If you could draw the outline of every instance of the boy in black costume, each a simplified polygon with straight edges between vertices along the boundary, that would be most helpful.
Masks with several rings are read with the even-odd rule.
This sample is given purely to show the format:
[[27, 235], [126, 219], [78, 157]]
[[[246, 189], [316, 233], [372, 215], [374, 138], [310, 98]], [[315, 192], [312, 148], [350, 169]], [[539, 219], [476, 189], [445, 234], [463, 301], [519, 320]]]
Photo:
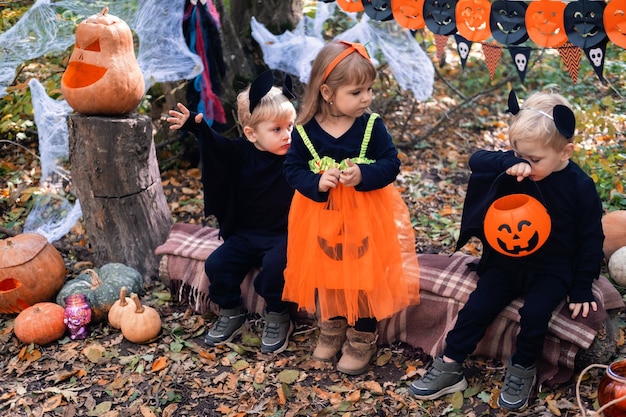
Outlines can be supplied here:
[[[510, 152], [479, 150], [470, 157], [469, 165], [472, 170], [464, 208], [458, 248], [462, 247], [472, 235], [483, 241], [483, 253], [477, 268], [479, 276], [477, 286], [460, 312], [454, 327], [448, 334], [443, 355], [435, 359], [425, 375], [412, 383], [410, 389], [417, 399], [430, 400], [465, 389], [467, 385], [461, 364], [472, 353], [491, 322], [510, 302], [519, 296], [524, 297], [524, 305], [520, 310], [520, 331], [516, 339], [515, 351], [510, 360], [498, 401], [499, 406], [508, 410], [521, 410], [526, 407], [536, 380], [535, 360], [541, 356], [544, 340], [553, 311], [563, 300], [567, 300], [572, 318], [585, 317], [598, 308], [591, 291], [592, 281], [598, 277], [603, 257], [602, 205], [593, 180], [569, 159], [574, 149], [575, 118], [569, 103], [559, 94], [538, 93], [529, 97], [521, 109], [513, 91], [509, 99], [509, 110], [514, 116], [509, 128]], [[546, 242], [535, 251], [525, 256], [509, 256], [487, 244], [482, 224], [486, 208], [499, 197], [520, 192], [533, 196], [545, 205], [551, 221], [551, 230]]]
[[216, 324], [206, 333], [205, 342], [211, 346], [228, 342], [241, 333], [246, 316], [242, 302], [240, 286], [247, 273], [254, 268], [261, 268], [254, 281], [255, 291], [267, 301], [261, 351], [277, 353], [286, 349], [293, 328], [288, 309], [289, 304], [281, 300], [284, 283], [283, 272], [286, 266], [287, 220], [293, 190], [287, 183], [283, 175], [285, 155], [290, 146], [296, 111], [290, 100], [293, 96], [287, 87], [282, 90], [273, 86], [273, 74], [267, 70], [238, 96], [238, 120], [245, 136], [234, 139], [224, 138], [207, 125], [202, 114], [192, 113], [182, 104], [177, 104], [180, 111], [169, 110], [170, 129], [183, 129], [194, 133], [200, 142], [205, 209], [206, 215], [213, 214], [217, 217], [223, 242], [205, 261], [205, 270], [210, 282], [209, 291], [211, 299], [221, 308]]

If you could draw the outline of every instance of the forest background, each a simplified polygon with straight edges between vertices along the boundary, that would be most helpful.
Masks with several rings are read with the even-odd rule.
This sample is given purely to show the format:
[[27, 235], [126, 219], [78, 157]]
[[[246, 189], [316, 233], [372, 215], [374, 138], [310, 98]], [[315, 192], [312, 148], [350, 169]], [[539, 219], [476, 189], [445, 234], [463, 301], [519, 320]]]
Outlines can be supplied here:
[[[0, 316], [0, 365], [16, 374], [18, 385], [0, 384], [0, 410], [12, 410], [17, 415], [67, 415], [69, 408], [77, 415], [236, 415], [243, 411], [266, 415], [373, 415], [496, 415], [500, 414], [490, 401], [491, 383], [475, 371], [472, 376], [472, 391], [464, 396], [423, 403], [398, 394], [406, 393], [407, 380], [428, 360], [419, 350], [405, 345], [383, 348], [375, 369], [380, 385], [368, 384], [367, 377], [347, 381], [323, 369], [306, 368], [306, 372], [284, 373], [285, 364], [309, 350], [311, 329], [302, 329], [299, 341], [286, 357], [265, 362], [251, 354], [246, 342], [208, 353], [201, 348], [201, 336], [210, 317], [187, 316], [184, 308], [173, 303], [165, 286], [156, 283], [145, 302], [160, 308], [170, 334], [155, 347], [128, 346], [105, 327], [94, 330], [98, 343], [76, 346], [67, 340], [45, 349], [21, 346], [12, 335], [12, 316]], [[435, 65], [435, 83], [432, 98], [419, 102], [398, 86], [387, 64], [381, 60], [372, 109], [382, 115], [397, 144], [403, 164], [397, 183], [411, 212], [416, 235], [416, 248], [419, 253], [452, 253], [458, 233], [468, 173], [468, 156], [478, 148], [506, 149], [506, 96], [513, 87], [522, 99], [535, 90], [556, 89], [573, 103], [577, 119], [577, 149], [573, 159], [594, 178], [606, 212], [626, 208], [624, 152], [626, 125], [626, 50], [608, 44], [602, 84], [583, 55], [577, 83], [573, 82], [556, 49], [540, 50], [533, 58], [522, 85], [512, 63], [503, 59], [491, 78], [479, 47], [475, 47], [463, 69], [452, 41], [447, 44], [445, 54], [437, 59], [435, 40], [428, 30], [417, 30], [415, 36]], [[27, 82], [34, 77], [40, 80], [51, 97], [60, 98], [60, 80], [72, 49], [30, 60], [20, 65], [6, 96], [0, 98], [0, 238], [18, 234], [41, 191], [37, 131]], [[164, 188], [174, 221], [204, 224], [201, 187], [194, 140], [171, 134], [161, 115], [184, 97], [185, 81], [154, 84], [137, 111], [151, 117]], [[293, 28], [303, 14], [315, 14], [316, 1], [284, 0], [249, 2], [218, 0], [214, 2], [221, 15], [224, 53], [233, 55], [245, 65], [227, 74], [222, 100], [229, 116], [228, 134], [238, 135], [232, 118], [237, 87], [266, 68], [259, 46], [250, 36], [249, 21], [252, 15], [277, 35]], [[80, 221], [55, 245], [62, 253], [72, 275], [91, 263], [92, 242]], [[542, 393], [528, 415], [578, 415], [573, 384]], [[9, 29], [35, 1], [0, 1], [0, 33]], [[173, 366], [192, 366], [188, 355], [208, 355], [200, 369], [193, 368], [189, 381], [173, 381], [161, 376]], [[323, 29], [326, 40], [349, 27], [351, 21], [339, 12]], [[68, 357], [67, 352], [79, 352], [94, 374], [88, 382], [73, 371], [79, 367], [79, 359]], [[592, 376], [585, 393], [587, 407], [594, 408], [596, 375]], [[502, 366], [482, 357], [469, 364], [473, 369]], [[264, 382], [247, 379], [246, 370], [264, 368]], [[462, 250], [473, 255], [480, 255], [480, 243], [473, 241]], [[204, 395], [196, 397], [189, 393], [201, 382], [207, 380]], [[94, 366], [107, 357], [111, 368], [99, 374]], [[310, 403], [307, 409], [299, 397], [304, 391]], [[71, 180], [64, 189], [71, 199]], [[189, 337], [180, 335], [180, 328], [192, 333]], [[61, 376], [55, 369], [73, 370]], [[227, 391], [238, 384], [239, 391]]]

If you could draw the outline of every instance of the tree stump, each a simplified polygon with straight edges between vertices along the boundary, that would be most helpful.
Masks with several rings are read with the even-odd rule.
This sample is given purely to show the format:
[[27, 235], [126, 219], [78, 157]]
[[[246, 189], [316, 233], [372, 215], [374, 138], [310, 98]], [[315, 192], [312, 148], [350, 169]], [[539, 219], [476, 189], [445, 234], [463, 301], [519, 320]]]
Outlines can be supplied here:
[[158, 276], [159, 261], [154, 253], [155, 248], [165, 241], [172, 222], [171, 214], [164, 194], [153, 141], [150, 117], [134, 114], [117, 117], [105, 117], [70, 114], [68, 118], [70, 159], [73, 181], [83, 214], [85, 225], [94, 253], [94, 262], [99, 266], [112, 262], [119, 262], [137, 269], [148, 283]]

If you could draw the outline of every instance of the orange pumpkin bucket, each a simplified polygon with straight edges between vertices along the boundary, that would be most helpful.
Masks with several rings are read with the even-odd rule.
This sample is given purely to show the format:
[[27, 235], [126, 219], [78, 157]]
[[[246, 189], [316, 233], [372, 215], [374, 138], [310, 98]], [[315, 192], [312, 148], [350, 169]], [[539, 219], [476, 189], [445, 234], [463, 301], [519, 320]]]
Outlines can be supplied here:
[[484, 221], [484, 234], [489, 245], [498, 252], [504, 255], [514, 257], [521, 257], [529, 255], [541, 248], [548, 238], [551, 230], [551, 219], [545, 207], [535, 198], [526, 194], [511, 194], [495, 200], [487, 210]]

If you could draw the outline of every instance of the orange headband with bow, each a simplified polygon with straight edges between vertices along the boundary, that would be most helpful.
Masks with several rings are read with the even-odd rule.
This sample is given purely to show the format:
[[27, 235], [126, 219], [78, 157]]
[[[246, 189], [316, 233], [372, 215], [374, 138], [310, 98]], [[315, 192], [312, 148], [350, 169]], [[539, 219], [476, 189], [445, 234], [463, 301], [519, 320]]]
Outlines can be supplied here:
[[359, 43], [354, 42], [342, 41], [338, 41], [348, 46], [348, 48], [346, 49], [336, 57], [333, 59], [324, 72], [322, 82], [325, 82], [328, 77], [334, 68], [346, 57], [354, 52], [358, 53], [363, 57], [370, 60], [370, 58], [364, 45]]

